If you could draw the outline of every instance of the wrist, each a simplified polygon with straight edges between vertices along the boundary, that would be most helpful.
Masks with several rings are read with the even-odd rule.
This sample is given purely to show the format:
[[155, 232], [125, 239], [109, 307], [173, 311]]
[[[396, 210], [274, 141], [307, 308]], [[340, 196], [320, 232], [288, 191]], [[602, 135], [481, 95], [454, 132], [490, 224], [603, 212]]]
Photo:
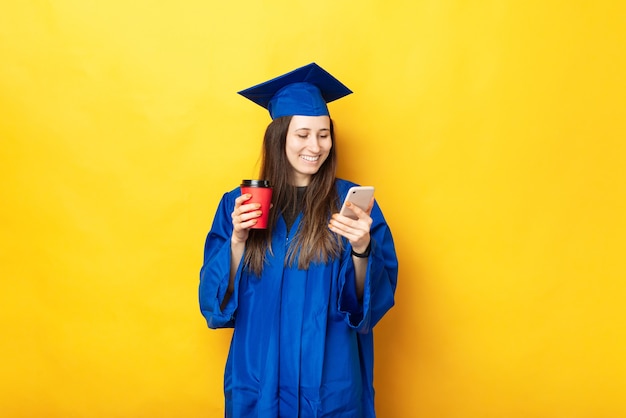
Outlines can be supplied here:
[[241, 240], [233, 236], [232, 238], [231, 236], [231, 247], [238, 247], [245, 246], [246, 240]]
[[360, 252], [355, 251], [355, 250], [353, 247], [351, 250], [351, 255], [356, 257], [359, 258], [365, 258], [369, 257], [371, 250], [371, 240], [370, 242], [364, 251]]

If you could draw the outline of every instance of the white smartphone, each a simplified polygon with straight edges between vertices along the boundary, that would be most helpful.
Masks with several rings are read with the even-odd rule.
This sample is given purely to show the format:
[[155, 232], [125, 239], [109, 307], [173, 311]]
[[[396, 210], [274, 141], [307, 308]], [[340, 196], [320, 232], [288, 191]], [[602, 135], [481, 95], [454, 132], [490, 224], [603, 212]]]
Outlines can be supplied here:
[[368, 207], [371, 200], [374, 195], [374, 190], [375, 190], [373, 186], [355, 186], [350, 188], [343, 203], [340, 214], [355, 220], [358, 218], [354, 212], [346, 206], [346, 203], [349, 202], [357, 206], [365, 211]]

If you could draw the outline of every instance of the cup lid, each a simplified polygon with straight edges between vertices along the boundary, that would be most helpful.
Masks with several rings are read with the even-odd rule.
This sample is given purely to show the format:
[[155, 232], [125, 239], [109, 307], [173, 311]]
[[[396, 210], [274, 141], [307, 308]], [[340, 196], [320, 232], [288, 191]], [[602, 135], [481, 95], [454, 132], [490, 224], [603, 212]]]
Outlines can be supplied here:
[[242, 180], [241, 186], [248, 187], [262, 187], [267, 188], [271, 187], [269, 181], [267, 180], [251, 179], [249, 180]]

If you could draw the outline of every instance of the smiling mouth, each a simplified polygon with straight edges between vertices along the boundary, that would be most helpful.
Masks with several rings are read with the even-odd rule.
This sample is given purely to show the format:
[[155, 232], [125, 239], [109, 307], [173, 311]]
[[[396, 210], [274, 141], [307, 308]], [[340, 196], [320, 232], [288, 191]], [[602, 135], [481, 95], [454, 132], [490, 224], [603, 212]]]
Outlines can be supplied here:
[[300, 158], [308, 162], [314, 162], [318, 161], [320, 157], [318, 156], [310, 156], [300, 155]]

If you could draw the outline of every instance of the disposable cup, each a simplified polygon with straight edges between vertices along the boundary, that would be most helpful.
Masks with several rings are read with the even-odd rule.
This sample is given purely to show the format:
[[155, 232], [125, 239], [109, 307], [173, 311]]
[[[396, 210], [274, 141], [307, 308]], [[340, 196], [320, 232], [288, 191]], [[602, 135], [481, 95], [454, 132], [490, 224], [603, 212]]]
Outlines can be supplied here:
[[272, 195], [272, 189], [268, 180], [242, 180], [240, 187], [242, 195], [245, 194], [251, 194], [252, 196], [245, 204], [254, 203], [258, 203], [261, 205], [259, 209], [262, 214], [257, 220], [257, 223], [250, 228], [255, 229], [266, 229], [268, 221]]

